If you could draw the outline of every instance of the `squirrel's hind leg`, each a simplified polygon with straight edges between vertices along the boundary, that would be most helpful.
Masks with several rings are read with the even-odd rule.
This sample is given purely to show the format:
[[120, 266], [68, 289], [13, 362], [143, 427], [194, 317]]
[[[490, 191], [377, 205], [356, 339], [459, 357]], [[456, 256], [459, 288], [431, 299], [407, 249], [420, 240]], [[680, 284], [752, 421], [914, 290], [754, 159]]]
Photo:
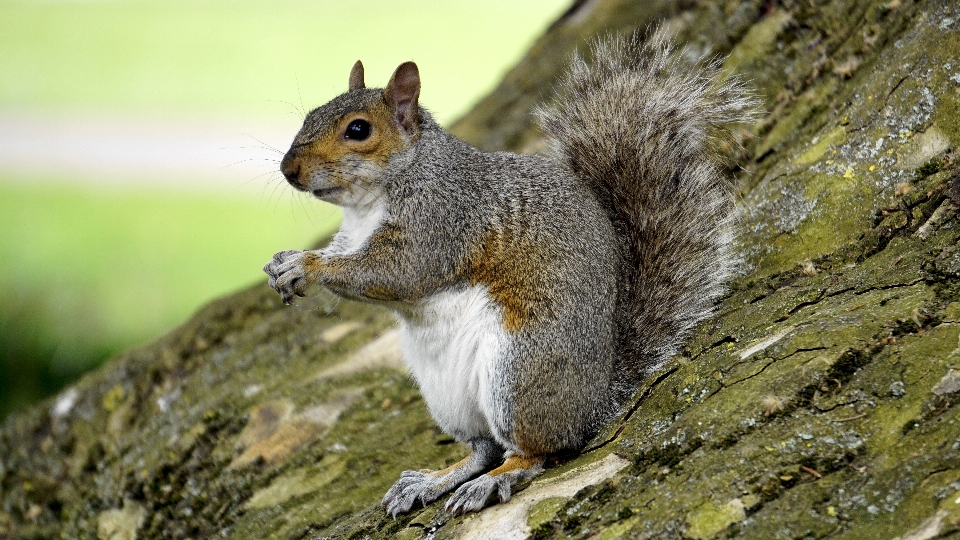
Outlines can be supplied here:
[[472, 453], [456, 464], [438, 471], [404, 471], [399, 479], [384, 496], [383, 504], [388, 514], [395, 518], [399, 514], [409, 512], [417, 500], [425, 505], [435, 500], [444, 494], [456, 488], [492, 467], [503, 459], [504, 449], [492, 439], [478, 438], [468, 441], [472, 449]]
[[511, 497], [513, 486], [522, 481], [532, 478], [541, 472], [545, 460], [543, 456], [514, 456], [508, 458], [502, 465], [491, 471], [461, 485], [447, 502], [445, 509], [452, 514], [460, 514], [473, 511], [478, 511], [484, 507], [492, 495], [496, 492], [501, 502], [507, 502]]

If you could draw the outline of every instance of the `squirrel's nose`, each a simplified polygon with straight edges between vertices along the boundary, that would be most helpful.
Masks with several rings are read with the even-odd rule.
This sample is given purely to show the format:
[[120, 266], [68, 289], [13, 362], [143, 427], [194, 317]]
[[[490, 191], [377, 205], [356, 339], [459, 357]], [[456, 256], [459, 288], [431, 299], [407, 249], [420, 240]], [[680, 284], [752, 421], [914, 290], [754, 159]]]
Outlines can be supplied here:
[[292, 184], [297, 185], [300, 172], [300, 161], [288, 152], [281, 161], [280, 170], [287, 180]]

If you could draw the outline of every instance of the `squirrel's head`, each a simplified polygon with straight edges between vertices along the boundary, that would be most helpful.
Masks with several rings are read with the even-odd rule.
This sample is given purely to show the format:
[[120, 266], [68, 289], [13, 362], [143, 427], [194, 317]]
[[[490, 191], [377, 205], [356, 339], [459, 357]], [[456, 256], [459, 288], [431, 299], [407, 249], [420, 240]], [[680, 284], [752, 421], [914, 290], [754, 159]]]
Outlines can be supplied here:
[[394, 156], [410, 148], [420, 137], [422, 115], [418, 106], [420, 83], [418, 67], [412, 62], [406, 62], [398, 66], [385, 89], [369, 89], [365, 86], [362, 62], [357, 61], [350, 74], [348, 91], [308, 114], [303, 125], [281, 163], [281, 172], [295, 188], [313, 193], [316, 197], [342, 206], [358, 205], [371, 196], [377, 197], [376, 183]]

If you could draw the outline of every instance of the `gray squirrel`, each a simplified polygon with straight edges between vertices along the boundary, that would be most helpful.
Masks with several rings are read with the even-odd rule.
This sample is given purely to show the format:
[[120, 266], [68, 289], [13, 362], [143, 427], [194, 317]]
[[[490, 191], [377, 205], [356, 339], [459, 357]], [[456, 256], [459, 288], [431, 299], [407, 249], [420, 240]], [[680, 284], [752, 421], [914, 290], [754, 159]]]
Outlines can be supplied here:
[[734, 184], [723, 167], [718, 142], [733, 139], [723, 125], [750, 120], [755, 101], [738, 78], [721, 78], [719, 60], [686, 60], [661, 30], [645, 40], [640, 34], [602, 39], [593, 45], [591, 63], [575, 54], [552, 104], [535, 111], [554, 158], [478, 150], [443, 130], [419, 104], [420, 71], [412, 61], [399, 65], [385, 89], [365, 88], [362, 63], [353, 65], [348, 91], [309, 113], [280, 167], [292, 186], [343, 208], [343, 224], [325, 249], [281, 251], [263, 269], [287, 305], [315, 282], [343, 297], [384, 305], [398, 314], [403, 355], [439, 428], [473, 449], [465, 459], [440, 471], [405, 471], [383, 498], [385, 509], [395, 517], [454, 490], [445, 507], [452, 514], [480, 510], [494, 495], [506, 502], [514, 485], [539, 473], [548, 455], [581, 451], [602, 425], [616, 415], [641, 381], [674, 355], [686, 334], [709, 314], [730, 273]]

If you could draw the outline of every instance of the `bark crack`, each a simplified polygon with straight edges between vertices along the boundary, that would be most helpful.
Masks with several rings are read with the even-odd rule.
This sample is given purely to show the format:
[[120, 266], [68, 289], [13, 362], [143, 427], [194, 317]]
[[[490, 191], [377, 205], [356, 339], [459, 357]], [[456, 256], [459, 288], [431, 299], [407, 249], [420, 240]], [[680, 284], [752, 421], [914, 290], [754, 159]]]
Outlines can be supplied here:
[[[722, 388], [729, 388], [759, 375], [765, 371], [770, 365], [790, 358], [800, 353], [806, 352], [810, 352], [829, 349], [826, 347], [814, 347], [812, 348], [800, 348], [785, 356], [780, 358], [770, 358], [770, 362], [763, 366], [760, 370], [755, 373], [727, 384], [721, 381], [720, 384]], [[711, 396], [707, 396], [708, 399]]]
[[901, 283], [871, 287], [870, 287], [860, 291], [854, 291], [854, 295], [858, 296], [869, 292], [889, 290], [899, 288], [905, 288], [913, 286], [923, 282], [924, 278], [918, 278], [907, 283]]
[[583, 453], [594, 451], [603, 447], [617, 439], [625, 428], [632, 416], [639, 408], [642, 403], [652, 394], [653, 390], [669, 376], [678, 371], [679, 367], [674, 366], [657, 377], [653, 381], [640, 395], [621, 419], [616, 431], [606, 439], [596, 444], [585, 449]]

